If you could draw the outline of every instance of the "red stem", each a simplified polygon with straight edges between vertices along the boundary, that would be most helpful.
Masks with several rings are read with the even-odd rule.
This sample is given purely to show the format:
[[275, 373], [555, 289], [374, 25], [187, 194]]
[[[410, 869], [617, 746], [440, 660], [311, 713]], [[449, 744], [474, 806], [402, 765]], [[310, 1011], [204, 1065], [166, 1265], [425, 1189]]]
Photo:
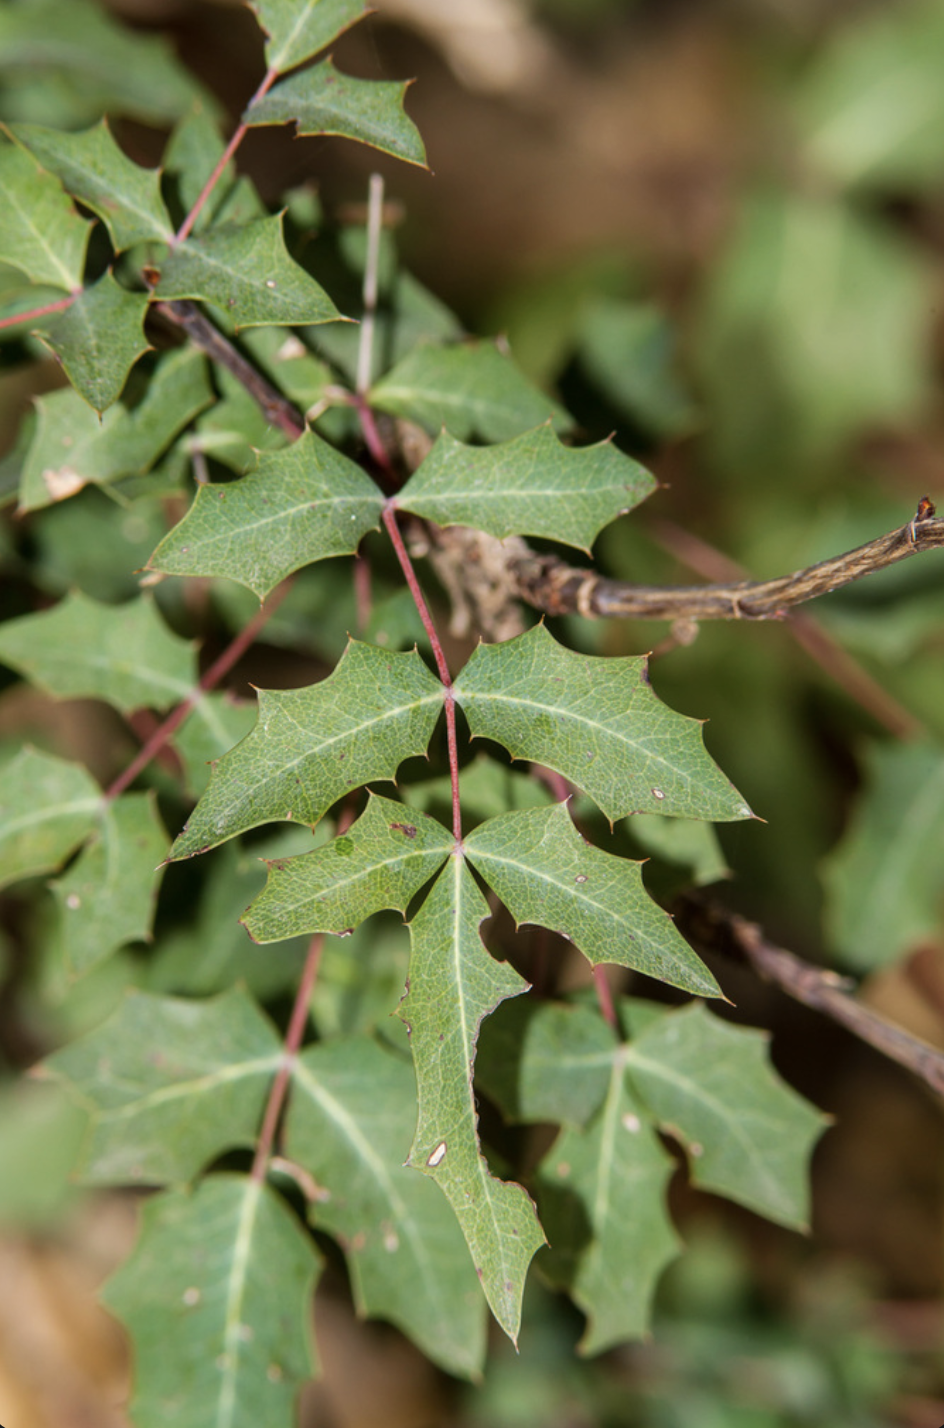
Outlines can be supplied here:
[[594, 965], [592, 969], [593, 980], [602, 1016], [609, 1026], [616, 1030], [618, 1029], [618, 1020], [609, 983], [607, 979], [604, 965]]
[[[221, 176], [243, 139], [249, 126], [244, 122], [240, 122], [195, 202], [177, 232], [171, 245], [175, 247], [186, 240], [190, 233], [196, 220], [212, 193]], [[278, 76], [278, 70], [270, 69], [266, 73], [260, 85], [247, 105], [247, 109], [263, 97]]]
[[282, 1062], [272, 1084], [265, 1110], [250, 1177], [261, 1184], [265, 1179], [276, 1131], [288, 1090], [294, 1061], [300, 1048], [309, 1012], [311, 998], [319, 969], [324, 943], [324, 935], [318, 932], [311, 939], [286, 1034]]
[[11, 317], [0, 319], [0, 329], [29, 322], [39, 317], [68, 308], [75, 300], [79, 293], [75, 292], [64, 298], [48, 304]]

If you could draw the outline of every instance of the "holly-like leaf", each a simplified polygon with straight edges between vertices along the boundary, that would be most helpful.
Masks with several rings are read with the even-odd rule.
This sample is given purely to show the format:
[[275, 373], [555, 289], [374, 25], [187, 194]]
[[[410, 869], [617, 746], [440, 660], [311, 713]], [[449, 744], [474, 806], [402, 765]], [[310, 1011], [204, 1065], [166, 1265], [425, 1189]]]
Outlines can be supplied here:
[[[176, 178], [181, 205], [189, 212], [194, 206], [225, 149], [218, 122], [202, 103], [197, 103], [173, 130], [163, 154], [162, 165], [164, 172]], [[237, 175], [234, 163], [230, 161], [224, 168], [211, 193], [195, 220], [193, 228], [194, 234], [216, 222], [241, 222], [261, 216], [266, 212], [248, 175]]]
[[342, 320], [342, 316], [319, 284], [290, 257], [285, 245], [281, 214], [244, 223], [218, 226], [179, 245], [164, 263], [155, 296], [160, 299], [195, 299], [216, 304], [232, 321], [237, 329], [248, 326], [271, 325], [308, 325]]
[[509, 1122], [546, 1122], [583, 1127], [604, 1100], [616, 1046], [615, 1034], [603, 1019], [598, 1006], [562, 1004], [519, 999], [502, 1004], [483, 1024], [476, 1067], [476, 1079]]
[[160, 171], [138, 166], [125, 155], [110, 132], [107, 120], [103, 118], [98, 124], [78, 134], [31, 124], [10, 125], [11, 135], [48, 170], [59, 178], [67, 192], [100, 217], [107, 227], [114, 249], [119, 252], [145, 240], [169, 241], [173, 236], [173, 228], [160, 192]]
[[327, 46], [341, 33], [369, 12], [362, 0], [251, 0], [251, 5], [268, 37], [266, 45], [267, 67], [279, 73], [295, 68]]
[[132, 293], [118, 284], [109, 271], [95, 284], [85, 290], [41, 337], [61, 363], [71, 383], [96, 412], [102, 412], [120, 396], [131, 368], [150, 346], [144, 334], [143, 325], [149, 299], [145, 293]]
[[592, 964], [609, 962], [632, 968], [697, 995], [720, 996], [716, 981], [700, 959], [678, 933], [671, 918], [650, 897], [642, 883], [641, 864], [603, 852], [583, 839], [574, 827], [564, 804], [549, 807], [509, 812], [487, 821], [465, 839], [466, 853], [475, 868], [500, 897], [517, 924], [528, 923], [555, 930], [576, 944]]
[[420, 344], [372, 387], [369, 397], [371, 405], [392, 415], [405, 417], [421, 425], [434, 436], [444, 428], [462, 442], [475, 436], [486, 442], [504, 442], [549, 421], [556, 430], [568, 430], [573, 424], [567, 412], [525, 378], [513, 361], [490, 342], [472, 342], [454, 345]]
[[316, 1369], [311, 1333], [311, 1300], [321, 1261], [312, 1243], [282, 1199], [268, 1187], [248, 1177], [226, 1174], [206, 1178], [195, 1191], [177, 1190], [155, 1196], [142, 1206], [142, 1228], [133, 1254], [105, 1285], [103, 1301], [127, 1328], [135, 1348], [135, 1391], [129, 1412], [137, 1428], [209, 1428], [294, 1428], [297, 1390]]
[[875, 747], [868, 758], [866, 786], [850, 827], [825, 865], [826, 920], [832, 943], [845, 963], [864, 973], [896, 960], [925, 938], [939, 936], [944, 912], [944, 751], [931, 743]]
[[698, 886], [704, 886], [728, 877], [730, 872], [719, 843], [717, 833], [711, 825], [666, 818], [658, 814], [641, 814], [634, 817], [628, 829], [632, 837], [645, 851], [689, 870], [691, 882]]
[[638, 812], [720, 821], [752, 817], [751, 810], [705, 752], [699, 722], [678, 714], [661, 704], [649, 686], [646, 657], [604, 658], [579, 654], [559, 645], [542, 624], [501, 645], [479, 645], [454, 684], [456, 699], [466, 713], [473, 736], [495, 739], [517, 759], [532, 760], [556, 770], [589, 795], [611, 821]]
[[627, 1082], [621, 1055], [615, 1053], [604, 1104], [586, 1130], [568, 1129], [557, 1140], [540, 1167], [539, 1205], [551, 1247], [541, 1255], [541, 1268], [555, 1284], [568, 1290], [589, 1321], [579, 1349], [591, 1355], [649, 1330], [652, 1299], [660, 1272], [679, 1251], [679, 1242], [666, 1213], [665, 1196], [673, 1162], [646, 1121], [644, 1110]]
[[91, 224], [80, 217], [54, 176], [39, 168], [29, 155], [13, 144], [1, 144], [0, 149], [0, 251], [3, 261], [22, 272], [33, 281], [72, 291], [81, 287]]
[[202, 695], [187, 718], [170, 740], [184, 767], [184, 779], [187, 792], [196, 798], [203, 793], [211, 776], [211, 765], [231, 749], [252, 730], [256, 719], [255, 702], [234, 700], [227, 694], [211, 693]]
[[148, 562], [150, 568], [177, 575], [223, 576], [237, 581], [263, 598], [288, 574], [314, 561], [355, 552], [365, 532], [378, 528], [384, 497], [370, 478], [354, 463], [310, 430], [288, 448], [261, 456], [257, 470], [237, 482], [201, 487], [187, 516], [169, 533]]
[[91, 1115], [83, 1159], [83, 1180], [90, 1184], [165, 1184], [189, 1179], [224, 1150], [253, 1144], [271, 1082], [283, 1051], [275, 1029], [244, 990], [234, 989], [208, 1000], [176, 999], [131, 991], [110, 1018], [91, 1033], [54, 1054], [43, 1064], [46, 1073], [65, 1083]]
[[0, 662], [17, 670], [37, 686], [58, 698], [99, 698], [127, 714], [142, 707], [164, 708], [187, 697], [196, 682], [196, 661], [192, 644], [171, 633], [147, 595], [120, 606], [102, 604], [76, 591], [53, 608], [0, 624]]
[[426, 167], [425, 149], [416, 127], [404, 112], [403, 102], [409, 83], [370, 81], [354, 78], [337, 70], [329, 59], [311, 68], [291, 75], [250, 106], [243, 115], [243, 122], [251, 126], [295, 122], [297, 135], [334, 135], [359, 141], [413, 164]]
[[85, 769], [68, 761], [25, 748], [4, 766], [0, 783], [0, 887], [20, 879], [56, 869], [95, 828], [102, 804], [102, 792]]
[[425, 751], [443, 700], [443, 686], [432, 676], [416, 652], [390, 653], [353, 640], [332, 674], [315, 686], [295, 691], [259, 691], [259, 717], [252, 733], [218, 763], [208, 788], [173, 847], [172, 858], [190, 857], [253, 827], [272, 821], [293, 821], [313, 827], [340, 796], [373, 780], [393, 780], [403, 759]]
[[808, 1158], [813, 1144], [825, 1127], [826, 1119], [778, 1078], [768, 1062], [766, 1033], [731, 1025], [710, 1014], [704, 1006], [690, 1005], [655, 1021], [623, 1049], [630, 1080], [660, 1127], [677, 1138], [689, 1153], [692, 1180], [791, 1228], [804, 1229], [808, 1223]]
[[412, 950], [408, 993], [398, 1012], [409, 1029], [418, 1087], [419, 1116], [408, 1164], [434, 1178], [449, 1199], [467, 1241], [475, 1268], [495, 1317], [512, 1340], [517, 1340], [524, 1282], [530, 1260], [544, 1239], [529, 1197], [520, 1186], [492, 1177], [478, 1143], [476, 1103], [472, 1088], [473, 1061], [480, 1023], [502, 1000], [526, 990], [526, 983], [506, 964], [493, 960], [482, 943], [479, 929], [490, 910], [461, 857], [453, 855], [411, 925]]
[[529, 535], [554, 539], [588, 552], [600, 530], [644, 499], [657, 484], [645, 470], [607, 441], [582, 450], [566, 447], [556, 438], [549, 424], [499, 445], [467, 447], [444, 431], [396, 499], [399, 506], [443, 526], [470, 525], [501, 539], [510, 535]]
[[337, 1237], [345, 1251], [358, 1313], [385, 1318], [397, 1324], [438, 1364], [451, 1373], [473, 1378], [480, 1372], [485, 1348], [485, 1304], [464, 1239], [447, 1201], [429, 1180], [402, 1165], [416, 1122], [416, 1087], [410, 1065], [365, 1036], [308, 1047], [296, 1062], [285, 1132], [286, 1154], [314, 1178], [319, 1191], [308, 1204], [311, 1223]]
[[410, 900], [443, 863], [454, 843], [453, 835], [438, 822], [399, 803], [371, 794], [366, 810], [347, 832], [317, 850], [288, 860], [270, 863], [267, 886], [242, 919], [254, 941], [265, 943], [316, 931], [339, 933], [350, 930], [381, 909], [405, 911]]
[[81, 975], [130, 941], [150, 940], [154, 906], [169, 842], [157, 812], [153, 793], [132, 793], [104, 806], [100, 822], [77, 861], [53, 886], [61, 911], [62, 946], [65, 961], [72, 975]]

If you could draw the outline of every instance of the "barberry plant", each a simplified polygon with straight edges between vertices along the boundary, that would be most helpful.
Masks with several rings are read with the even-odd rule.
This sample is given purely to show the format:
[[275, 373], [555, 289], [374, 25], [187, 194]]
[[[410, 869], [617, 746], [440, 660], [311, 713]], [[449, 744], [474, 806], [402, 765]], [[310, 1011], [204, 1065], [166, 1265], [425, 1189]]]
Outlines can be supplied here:
[[[56, 747], [7, 749], [0, 785], [0, 868], [38, 932], [47, 991], [65, 1007], [93, 986], [37, 1074], [63, 1085], [87, 1116], [77, 1171], [86, 1186], [147, 1186], [137, 1247], [103, 1294], [134, 1340], [136, 1424], [289, 1425], [299, 1385], [317, 1369], [310, 1301], [330, 1240], [345, 1258], [357, 1312], [394, 1322], [446, 1371], [474, 1379], [482, 1370], [488, 1312], [516, 1340], [530, 1262], [584, 1310], [588, 1354], [645, 1332], [656, 1281], [680, 1245], [665, 1206], [673, 1140], [693, 1182], [791, 1227], [807, 1223], [806, 1159], [823, 1120], [770, 1069], [763, 1035], [721, 1020], [704, 1002], [722, 995], [715, 978], [647, 889], [626, 830], [635, 828], [692, 870], [717, 865], [710, 824], [753, 816], [704, 747], [700, 723], [669, 710], [649, 686], [646, 658], [586, 655], [533, 616], [508, 638], [480, 601], [464, 610], [474, 640], [447, 639], [441, 624], [449, 560], [482, 568], [498, 543], [523, 536], [588, 552], [600, 531], [654, 490], [653, 477], [612, 443], [579, 445], [569, 414], [525, 379], [498, 345], [465, 340], [454, 317], [398, 265], [376, 180], [364, 223], [334, 224], [308, 189], [292, 190], [273, 214], [232, 161], [247, 128], [294, 123], [299, 134], [342, 135], [420, 165], [424, 145], [403, 107], [405, 85], [352, 79], [321, 55], [364, 12], [359, 0], [256, 0], [267, 71], [226, 144], [213, 103], [155, 43], [70, 0], [95, 28], [108, 107], [173, 126], [159, 170], [131, 159], [74, 74], [58, 75], [62, 127], [9, 121], [0, 150], [2, 321], [14, 357], [54, 356], [68, 382], [37, 397], [1, 474], [19, 509], [8, 548], [20, 604], [0, 625], [1, 663], [52, 698], [101, 700], [133, 725], [138, 753], [124, 723], [95, 772]], [[259, 690], [255, 709], [217, 687], [262, 635], [320, 677], [299, 687]], [[535, 1164], [510, 1130], [497, 1153], [480, 1135], [481, 1097], [510, 1125], [551, 1122], [560, 1132]], [[688, 996], [612, 996], [603, 964], [629, 969]], [[1, 23], [39, 48], [53, 7], [13, 6]], [[585, 990], [559, 991], [571, 943], [595, 971]]]

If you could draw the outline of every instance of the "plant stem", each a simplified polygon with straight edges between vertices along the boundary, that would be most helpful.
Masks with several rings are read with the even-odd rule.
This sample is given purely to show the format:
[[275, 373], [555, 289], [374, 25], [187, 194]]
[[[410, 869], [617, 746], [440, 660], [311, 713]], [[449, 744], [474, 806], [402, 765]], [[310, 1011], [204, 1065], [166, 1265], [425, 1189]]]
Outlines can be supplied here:
[[82, 290], [78, 290], [68, 296], [48, 304], [11, 317], [0, 319], [0, 329], [30, 322], [42, 316], [63, 310], [72, 305]]
[[300, 1048], [309, 1013], [310, 1001], [316, 981], [324, 944], [324, 934], [318, 932], [311, 939], [286, 1034], [282, 1062], [272, 1084], [266, 1105], [250, 1177], [260, 1183], [264, 1181], [276, 1132], [288, 1089], [294, 1061]]
[[367, 244], [363, 282], [363, 303], [364, 307], [359, 338], [358, 358], [356, 376], [356, 392], [362, 396], [370, 389], [372, 378], [373, 348], [378, 288], [379, 248], [382, 223], [384, 184], [383, 176], [373, 172], [369, 181]]

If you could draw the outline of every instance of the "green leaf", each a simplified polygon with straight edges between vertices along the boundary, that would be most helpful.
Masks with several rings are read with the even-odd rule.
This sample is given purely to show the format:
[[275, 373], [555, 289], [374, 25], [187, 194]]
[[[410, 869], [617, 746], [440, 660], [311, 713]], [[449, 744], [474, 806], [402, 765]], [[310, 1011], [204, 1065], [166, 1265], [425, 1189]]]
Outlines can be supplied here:
[[80, 217], [54, 177], [43, 170], [22, 150], [11, 144], [1, 144], [0, 149], [0, 253], [3, 261], [22, 272], [33, 281], [72, 291], [81, 288], [91, 225]]
[[19, 671], [33, 683], [57, 698], [99, 698], [127, 714], [144, 707], [164, 708], [183, 699], [192, 691], [197, 675], [193, 645], [170, 632], [147, 595], [123, 605], [105, 605], [76, 591], [53, 608], [0, 624], [0, 661]]
[[[163, 154], [162, 165], [165, 172], [177, 180], [180, 201], [186, 212], [192, 209], [224, 151], [219, 124], [204, 104], [198, 101], [174, 128]], [[234, 163], [229, 161], [194, 223], [193, 232], [197, 233], [216, 222], [241, 222], [262, 216], [265, 211], [251, 180], [245, 175], [237, 176]]]
[[141, 1232], [133, 1254], [104, 1287], [103, 1302], [127, 1327], [135, 1348], [135, 1393], [129, 1412], [137, 1428], [250, 1428], [295, 1428], [295, 1401], [301, 1384], [316, 1370], [311, 1334], [311, 1302], [320, 1262], [315, 1248], [281, 1198], [266, 1186], [244, 1176], [228, 1174], [209, 1177], [194, 1191], [179, 1190], [158, 1195], [143, 1204]]
[[150, 349], [143, 327], [149, 300], [145, 293], [132, 293], [118, 284], [109, 270], [92, 286], [85, 289], [55, 323], [39, 335], [60, 361], [71, 383], [96, 412], [102, 412], [120, 396], [130, 370], [141, 355]]
[[306, 1048], [296, 1063], [285, 1133], [287, 1154], [313, 1176], [319, 1191], [309, 1204], [310, 1222], [336, 1236], [345, 1251], [358, 1313], [389, 1319], [405, 1331], [429, 1357], [449, 1372], [472, 1378], [480, 1373], [485, 1349], [485, 1320], [483, 1295], [454, 1215], [433, 1183], [402, 1165], [416, 1122], [416, 1084], [409, 1064], [364, 1036]]
[[542, 624], [501, 645], [479, 645], [454, 684], [456, 699], [466, 713], [473, 736], [492, 738], [507, 748], [514, 758], [532, 760], [556, 770], [588, 794], [611, 821], [638, 812], [721, 821], [752, 817], [750, 810], [705, 751], [699, 722], [676, 713], [660, 703], [650, 688], [645, 657], [603, 658], [575, 653], [558, 644]]
[[561, 1123], [579, 1127], [585, 1125], [600, 1105], [606, 1093], [616, 1045], [614, 1031], [604, 1022], [598, 1006], [536, 1002], [524, 998], [502, 1004], [483, 1024], [476, 1066], [476, 1079], [508, 1121]]
[[202, 486], [189, 513], [162, 542], [148, 563], [150, 568], [177, 575], [224, 576], [248, 587], [263, 599], [286, 575], [314, 561], [355, 552], [365, 532], [378, 528], [384, 498], [372, 480], [357, 465], [310, 430], [283, 451], [261, 455], [257, 469], [236, 483]]
[[463, 442], [475, 436], [486, 442], [503, 442], [550, 421], [556, 430], [568, 430], [574, 423], [559, 405], [526, 380], [512, 360], [490, 342], [472, 342], [454, 345], [423, 344], [417, 347], [370, 389], [369, 403], [377, 409], [415, 421], [434, 436], [444, 428]]
[[808, 1157], [827, 1120], [780, 1079], [768, 1063], [768, 1034], [729, 1024], [710, 1014], [704, 1006], [691, 1004], [652, 1023], [623, 1050], [630, 1079], [661, 1128], [677, 1138], [689, 1153], [692, 1179], [700, 1187], [717, 1192], [778, 1222], [799, 1230], [808, 1228]]
[[626, 1339], [645, 1335], [649, 1328], [653, 1294], [662, 1269], [679, 1252], [679, 1242], [666, 1213], [665, 1198], [674, 1163], [645, 1119], [645, 1112], [627, 1082], [622, 1056], [615, 1052], [604, 1104], [587, 1130], [569, 1129], [560, 1136], [540, 1167], [539, 1205], [552, 1248], [541, 1254], [540, 1266], [556, 1286], [567, 1288], [589, 1320], [579, 1347], [583, 1354], [595, 1354]]
[[0, 780], [0, 887], [39, 873], [55, 870], [96, 827], [102, 804], [102, 792], [88, 773], [78, 765], [24, 747], [4, 768]]
[[183, 243], [171, 253], [163, 266], [155, 295], [158, 299], [195, 299], [215, 304], [230, 318], [237, 330], [244, 326], [314, 324], [340, 320], [342, 316], [322, 288], [290, 256], [285, 245], [281, 214], [241, 224], [224, 224]]
[[418, 131], [403, 109], [403, 102], [409, 83], [369, 81], [354, 78], [338, 71], [328, 59], [313, 67], [290, 76], [253, 103], [241, 117], [249, 126], [295, 123], [298, 136], [334, 135], [359, 141], [413, 164], [426, 167], [426, 153]]
[[256, 719], [255, 702], [233, 700], [229, 694], [212, 693], [202, 695], [183, 724], [169, 740], [183, 763], [186, 792], [197, 798], [204, 790], [211, 776], [210, 765], [231, 749], [251, 731]]
[[150, 940], [155, 903], [169, 842], [159, 817], [153, 793], [131, 793], [105, 806], [97, 829], [67, 873], [52, 885], [60, 906], [64, 958], [71, 973], [79, 977], [130, 941]]
[[92, 1184], [163, 1184], [190, 1179], [224, 1150], [254, 1144], [265, 1102], [282, 1054], [281, 1044], [271, 1024], [243, 989], [233, 989], [207, 1001], [161, 997], [131, 990], [116, 1012], [93, 1032], [52, 1055], [44, 1064], [46, 1073], [67, 1084], [92, 1117], [83, 1160], [83, 1181]]
[[944, 753], [938, 745], [919, 744], [874, 746], [868, 757], [866, 785], [848, 830], [825, 865], [826, 923], [831, 942], [846, 964], [864, 973], [891, 963], [926, 938], [938, 937], [944, 913]]
[[583, 313], [579, 335], [579, 357], [586, 372], [618, 410], [643, 429], [663, 438], [679, 437], [691, 431], [698, 417], [695, 405], [681, 385], [675, 370], [676, 333], [662, 311], [655, 304], [622, 302], [609, 298], [591, 302]]
[[248, 829], [273, 821], [295, 821], [313, 827], [340, 796], [373, 780], [392, 780], [405, 757], [424, 752], [443, 702], [443, 689], [416, 653], [389, 653], [353, 640], [332, 674], [315, 686], [295, 691], [259, 691], [259, 718], [252, 733], [216, 765], [209, 787], [173, 847], [172, 858], [190, 857]]
[[404, 912], [412, 898], [442, 864], [454, 844], [453, 835], [439, 823], [396, 802], [371, 794], [366, 810], [347, 832], [317, 850], [289, 860], [270, 863], [267, 886], [242, 919], [254, 941], [265, 943], [316, 930], [338, 934], [352, 929], [380, 909], [394, 909]]
[[57, 176], [67, 192], [100, 217], [105, 224], [116, 252], [120, 252], [142, 241], [155, 240], [166, 242], [173, 238], [173, 228], [160, 192], [160, 170], [139, 167], [125, 155], [110, 132], [107, 120], [103, 118], [97, 125], [78, 134], [31, 124], [10, 125], [11, 135], [48, 170]]
[[295, 68], [324, 48], [341, 33], [369, 12], [362, 0], [251, 0], [251, 5], [268, 37], [266, 45], [267, 67], [279, 73]]
[[648, 853], [690, 870], [691, 880], [696, 886], [705, 886], [728, 877], [730, 872], [719, 843], [717, 834], [711, 825], [666, 818], [658, 814], [641, 814], [635, 816], [628, 828], [631, 837]]
[[546, 927], [573, 941], [592, 964], [613, 963], [636, 970], [698, 995], [720, 996], [716, 980], [676, 930], [672, 919], [651, 899], [642, 882], [641, 864], [608, 854], [586, 842], [575, 829], [564, 803], [549, 807], [508, 813], [486, 822], [465, 839], [466, 852], [474, 867], [498, 894], [517, 924], [528, 923]]
[[479, 927], [490, 910], [460, 856], [454, 855], [411, 924], [412, 951], [408, 993], [398, 1011], [409, 1030], [418, 1086], [419, 1117], [408, 1163], [435, 1179], [453, 1206], [493, 1313], [512, 1341], [517, 1339], [525, 1277], [531, 1258], [544, 1239], [529, 1197], [520, 1186], [491, 1176], [477, 1140], [477, 1111], [471, 1082], [477, 1040], [481, 1020], [503, 1000], [526, 990], [526, 983], [506, 964], [494, 960], [482, 945]]

